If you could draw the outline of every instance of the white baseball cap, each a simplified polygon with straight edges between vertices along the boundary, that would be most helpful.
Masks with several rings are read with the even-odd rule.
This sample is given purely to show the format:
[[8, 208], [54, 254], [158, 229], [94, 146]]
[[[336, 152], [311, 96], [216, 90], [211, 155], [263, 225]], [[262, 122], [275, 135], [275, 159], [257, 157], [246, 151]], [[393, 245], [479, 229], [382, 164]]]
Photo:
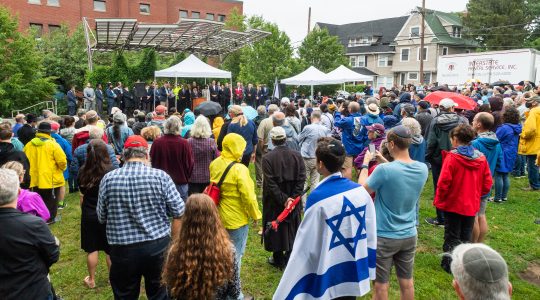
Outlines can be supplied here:
[[439, 106], [444, 108], [447, 109], [453, 107], [458, 107], [458, 104], [453, 101], [453, 100], [449, 98], [445, 98], [440, 101]]

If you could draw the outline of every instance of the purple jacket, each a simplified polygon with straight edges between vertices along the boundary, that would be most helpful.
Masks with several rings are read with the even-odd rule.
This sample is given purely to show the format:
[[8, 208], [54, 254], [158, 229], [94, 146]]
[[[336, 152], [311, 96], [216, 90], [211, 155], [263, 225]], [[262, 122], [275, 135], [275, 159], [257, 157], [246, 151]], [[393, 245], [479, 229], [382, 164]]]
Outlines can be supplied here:
[[46, 222], [50, 218], [50, 214], [42, 199], [40, 195], [34, 192], [29, 191], [22, 188], [18, 198], [17, 207], [18, 210], [24, 213], [31, 214], [41, 218]]
[[[366, 152], [369, 151], [369, 146], [366, 146], [359, 155], [355, 158], [354, 163], [357, 169], [360, 169], [363, 163]], [[375, 145], [375, 149], [378, 150], [380, 149], [380, 144], [381, 146], [382, 141], [386, 139], [386, 138], [385, 134], [384, 136], [380, 137], [377, 138], [369, 142]], [[369, 167], [370, 167], [376, 164], [376, 163], [377, 162], [374, 161], [370, 162]]]

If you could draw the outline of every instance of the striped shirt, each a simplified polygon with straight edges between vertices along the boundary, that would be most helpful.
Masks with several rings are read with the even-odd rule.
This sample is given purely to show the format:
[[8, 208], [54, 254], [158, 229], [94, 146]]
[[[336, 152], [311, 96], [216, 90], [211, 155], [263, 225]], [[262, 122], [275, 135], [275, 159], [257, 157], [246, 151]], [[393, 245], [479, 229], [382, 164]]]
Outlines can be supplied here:
[[128, 162], [121, 168], [107, 173], [101, 181], [97, 206], [97, 213], [99, 221], [106, 224], [106, 233], [109, 244], [114, 245], [126, 245], [155, 240], [170, 235], [170, 222], [169, 217], [178, 218], [184, 214], [184, 202], [180, 196], [170, 176], [164, 172], [150, 167], [141, 162]]

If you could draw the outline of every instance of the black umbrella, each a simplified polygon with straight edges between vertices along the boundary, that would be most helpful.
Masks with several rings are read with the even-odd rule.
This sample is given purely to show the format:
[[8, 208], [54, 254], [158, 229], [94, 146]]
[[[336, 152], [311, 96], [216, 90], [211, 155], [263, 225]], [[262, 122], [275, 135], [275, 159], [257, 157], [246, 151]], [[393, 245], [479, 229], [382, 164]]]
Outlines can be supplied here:
[[207, 117], [219, 114], [222, 110], [222, 108], [220, 104], [216, 102], [210, 101], [207, 101], [203, 102], [195, 108], [197, 110], [203, 115]]
[[450, 89], [448, 87], [444, 86], [436, 86], [431, 88], [430, 87], [430, 91], [450, 91]]
[[505, 80], [501, 80], [499, 81], [494, 82], [490, 85], [495, 86], [499, 86], [503, 87], [507, 85], [511, 85], [511, 83], [509, 81]]

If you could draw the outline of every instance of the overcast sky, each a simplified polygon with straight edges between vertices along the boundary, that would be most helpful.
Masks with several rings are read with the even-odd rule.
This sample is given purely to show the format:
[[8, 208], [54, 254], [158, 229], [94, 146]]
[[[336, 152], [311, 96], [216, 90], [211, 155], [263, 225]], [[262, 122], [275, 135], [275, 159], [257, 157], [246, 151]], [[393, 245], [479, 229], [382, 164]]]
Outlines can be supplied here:
[[[402, 16], [407, 14], [417, 6], [421, 6], [421, 0], [372, 0], [368, 1], [364, 0], [244, 0], [244, 14], [248, 15], [261, 15], [267, 20], [277, 24], [281, 30], [284, 30], [289, 36], [294, 47], [297, 47], [307, 34], [308, 9], [311, 5], [312, 10], [311, 21], [311, 29], [316, 22], [336, 24], [342, 24], [366, 21], [377, 19]], [[426, 0], [426, 8], [434, 9], [447, 12], [454, 11], [461, 11], [465, 10], [468, 0]]]

